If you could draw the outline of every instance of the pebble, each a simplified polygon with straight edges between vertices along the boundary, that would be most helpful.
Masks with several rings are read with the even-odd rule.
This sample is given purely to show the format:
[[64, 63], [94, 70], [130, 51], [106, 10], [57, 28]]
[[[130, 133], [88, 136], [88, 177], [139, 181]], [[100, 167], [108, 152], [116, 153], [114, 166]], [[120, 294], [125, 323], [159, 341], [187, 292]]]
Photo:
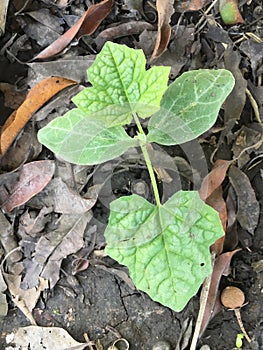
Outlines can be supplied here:
[[153, 350], [171, 350], [171, 348], [170, 344], [166, 341], [157, 341], [159, 342], [155, 343], [152, 349]]

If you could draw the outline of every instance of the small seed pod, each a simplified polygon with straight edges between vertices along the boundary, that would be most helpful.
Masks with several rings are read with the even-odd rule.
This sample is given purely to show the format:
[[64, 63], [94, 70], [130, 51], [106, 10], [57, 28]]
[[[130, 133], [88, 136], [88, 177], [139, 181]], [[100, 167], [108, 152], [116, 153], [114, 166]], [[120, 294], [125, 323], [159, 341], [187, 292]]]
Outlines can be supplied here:
[[243, 305], [245, 301], [245, 297], [243, 291], [236, 287], [232, 286], [228, 286], [222, 291], [221, 296], [221, 301], [223, 305], [224, 306], [229, 309], [234, 309], [239, 308]]

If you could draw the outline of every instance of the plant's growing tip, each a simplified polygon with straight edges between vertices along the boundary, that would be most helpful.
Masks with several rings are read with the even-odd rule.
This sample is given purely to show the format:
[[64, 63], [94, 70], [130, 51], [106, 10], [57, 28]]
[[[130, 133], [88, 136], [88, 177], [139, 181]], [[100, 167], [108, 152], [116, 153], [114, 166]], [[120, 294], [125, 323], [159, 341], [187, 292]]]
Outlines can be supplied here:
[[[105, 232], [107, 254], [119, 262], [128, 266], [131, 275], [136, 286], [147, 293], [155, 300], [177, 311], [182, 310], [191, 297], [195, 294], [207, 275], [211, 273], [211, 258], [209, 248], [224, 232], [217, 212], [202, 201], [196, 191], [178, 191], [165, 203], [161, 203], [157, 185], [147, 145], [154, 142], [164, 145], [180, 144], [198, 137], [213, 125], [223, 102], [234, 86], [234, 79], [230, 72], [225, 70], [199, 70], [185, 73], [168, 87], [169, 67], [155, 67], [145, 70], [146, 59], [142, 51], [129, 48], [125, 46], [107, 42], [97, 57], [93, 65], [87, 71], [92, 87], [86, 88], [73, 98], [76, 108], [68, 112], [63, 116], [54, 120], [41, 130], [38, 135], [40, 141], [63, 159], [70, 162], [80, 164], [95, 164], [105, 162], [122, 154], [132, 147], [140, 147], [148, 169], [155, 199], [155, 205], [135, 194], [119, 198], [111, 203], [109, 222]], [[133, 120], [137, 125], [137, 136], [133, 138], [126, 133], [124, 126]], [[148, 118], [148, 134], [144, 130], [140, 120]]]

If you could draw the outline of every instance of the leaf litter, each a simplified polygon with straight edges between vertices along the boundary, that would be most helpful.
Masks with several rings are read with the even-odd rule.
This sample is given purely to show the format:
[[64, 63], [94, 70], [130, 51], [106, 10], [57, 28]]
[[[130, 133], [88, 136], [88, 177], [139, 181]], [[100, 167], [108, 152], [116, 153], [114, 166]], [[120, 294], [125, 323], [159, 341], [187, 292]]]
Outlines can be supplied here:
[[[257, 155], [261, 155], [261, 148], [257, 149], [252, 147], [246, 152], [244, 148], [253, 146], [255, 140], [260, 134], [260, 130], [255, 133], [253, 128], [248, 131], [250, 124], [244, 125], [244, 107], [247, 100], [246, 89], [249, 88], [255, 100], [258, 107], [260, 117], [262, 120], [262, 86], [256, 81], [261, 68], [260, 64], [262, 56], [261, 47], [260, 45], [255, 44], [255, 38], [243, 38], [239, 46], [239, 42], [235, 42], [235, 51], [233, 48], [233, 42], [237, 40], [238, 34], [234, 37], [230, 29], [224, 30], [215, 25], [212, 16], [218, 14], [216, 6], [207, 20], [206, 25], [208, 32], [201, 35], [201, 40], [195, 38], [189, 43], [186, 41], [187, 35], [185, 29], [190, 30], [189, 22], [178, 35], [173, 36], [173, 30], [178, 30], [178, 24], [174, 20], [167, 24], [172, 27], [172, 33], [169, 40], [163, 41], [163, 47], [167, 50], [162, 53], [158, 59], [161, 65], [165, 63], [165, 55], [169, 55], [171, 65], [175, 72], [174, 76], [179, 75], [181, 70], [186, 70], [193, 67], [205, 65], [214, 67], [224, 65], [235, 75], [236, 81], [236, 90], [225, 104], [224, 111], [221, 111], [219, 120], [223, 120], [226, 124], [230, 119], [236, 124], [234, 132], [229, 126], [226, 134], [222, 131], [220, 135], [225, 135], [216, 140], [217, 150], [215, 160], [221, 157], [224, 147], [228, 147], [234, 153], [234, 157], [238, 157], [240, 153], [244, 151], [243, 156], [238, 159], [238, 163], [232, 166], [229, 172], [229, 178], [231, 186], [228, 192], [228, 197], [231, 197], [232, 207], [229, 204], [227, 199], [227, 215], [229, 227], [239, 226], [242, 222], [243, 227], [251, 233], [255, 232], [258, 222], [258, 204], [254, 189], [251, 185], [249, 178], [240, 169], [244, 167]], [[42, 193], [49, 193], [46, 198], [51, 194], [47, 190], [52, 181], [40, 192], [24, 204], [13, 210], [10, 215], [6, 215], [8, 221], [1, 221], [1, 227], [5, 227], [1, 234], [1, 243], [6, 246], [5, 255], [18, 247], [17, 239], [12, 220], [12, 215], [16, 215], [23, 220], [19, 225], [19, 231], [23, 233], [19, 239], [19, 246], [27, 248], [24, 251], [26, 259], [24, 272], [26, 272], [25, 286], [30, 277], [29, 268], [32, 263], [32, 258], [37, 251], [37, 257], [41, 260], [41, 250], [45, 248], [44, 238], [42, 244], [38, 243], [41, 237], [56, 232], [57, 228], [52, 226], [51, 224], [58, 222], [58, 218], [70, 215], [64, 213], [60, 214], [53, 212], [54, 208], [54, 193], [52, 191], [52, 199], [46, 202], [47, 206], [41, 205], [41, 197]], [[174, 8], [177, 13], [184, 11], [197, 11], [212, 3], [212, 1], [194, 1], [180, 2], [176, 1]], [[74, 179], [71, 184], [60, 179], [55, 172], [53, 180], [59, 179], [57, 183], [62, 183], [62, 188], [71, 193], [73, 201], [79, 201], [83, 204], [86, 200], [81, 192], [74, 187]], [[235, 251], [224, 250], [224, 252], [216, 258], [214, 272], [218, 269], [221, 271], [228, 265]], [[21, 251], [15, 251], [6, 257], [7, 267], [12, 271], [11, 265], [16, 266], [18, 272], [22, 270], [19, 264], [21, 259]], [[48, 277], [55, 272], [53, 282], [50, 278], [50, 283], [55, 283], [58, 276], [55, 270], [59, 269], [62, 253], [59, 247], [57, 252], [54, 256], [57, 261], [50, 268], [46, 269]], [[141, 45], [146, 47], [146, 40], [154, 42], [148, 52], [148, 58], [152, 54], [155, 43], [153, 32], [146, 27], [141, 37]], [[226, 197], [226, 185], [220, 185], [218, 189], [214, 189], [211, 194], [212, 198], [211, 203], [214, 207], [218, 198], [221, 200]], [[8, 175], [10, 176], [10, 189], [16, 184], [18, 171], [15, 173], [0, 174], [0, 183], [2, 178], [3, 184]], [[49, 257], [44, 257], [45, 262], [41, 267], [41, 272], [33, 272], [33, 278], [37, 286], [40, 276], [44, 270], [46, 262], [49, 263]], [[140, 42], [136, 42], [127, 30], [124, 37], [118, 37], [119, 39], [135, 45], [140, 45]], [[183, 62], [179, 62], [177, 58], [173, 60], [173, 45], [178, 50], [177, 57], [184, 57]], [[48, 72], [56, 72], [56, 69], [48, 67], [41, 78], [38, 81], [49, 76]], [[214, 290], [217, 290], [221, 272], [213, 280]], [[250, 81], [247, 81], [245, 70], [249, 71], [251, 65], [253, 73]], [[42, 66], [38, 65], [39, 62], [30, 63], [38, 74]], [[52, 64], [54, 68], [58, 64], [65, 64], [59, 59], [56, 61], [42, 62]], [[86, 77], [82, 78], [85, 74], [75, 79], [71, 76], [67, 78], [81, 82], [85, 82]], [[77, 64], [75, 60], [75, 48], [71, 47], [72, 52], [73, 64]], [[6, 171], [11, 171], [22, 164], [25, 160], [17, 163], [17, 165]], [[17, 55], [22, 55], [21, 46], [18, 51], [10, 51]], [[56, 248], [51, 246], [45, 249], [50, 252], [56, 251]], [[11, 146], [15, 151], [16, 149], [19, 139]], [[133, 7], [132, 2], [127, 2], [129, 5], [128, 11], [131, 11]], [[36, 160], [39, 154], [36, 153], [29, 161]], [[207, 61], [200, 60], [200, 57], [204, 58], [204, 52], [207, 56]], [[231, 246], [233, 250], [236, 243], [236, 237]], [[232, 159], [230, 154], [222, 159]], [[193, 27], [192, 31], [194, 34], [198, 27]], [[1, 193], [7, 194], [2, 186]], [[95, 43], [99, 33], [95, 33]], [[251, 120], [255, 120], [253, 114], [251, 114]], [[254, 208], [254, 212], [251, 216], [251, 208]], [[228, 184], [228, 177], [223, 184]], [[247, 200], [252, 205], [247, 207]], [[249, 5], [245, 5], [248, 12], [249, 10]], [[29, 12], [33, 12], [28, 4]], [[166, 21], [170, 20], [168, 13]], [[84, 246], [82, 232], [82, 247]], [[80, 49], [77, 53], [83, 54]], [[226, 144], [224, 137], [228, 138]], [[136, 2], [139, 7], [141, 2]], [[66, 205], [65, 200], [63, 200], [63, 205]], [[211, 318], [206, 316], [206, 321]], [[121, 23], [115, 23], [117, 27]], [[55, 160], [56, 166], [59, 160]], [[238, 217], [238, 225], [235, 217]], [[217, 302], [215, 310], [217, 310], [218, 303]], [[179, 44], [181, 38], [183, 43]], [[46, 116], [44, 112], [42, 119]], [[66, 74], [64, 69], [63, 77]], [[240, 6], [240, 11], [244, 8]], [[185, 33], [183, 37], [180, 33]], [[115, 273], [113, 268], [111, 273]], [[251, 8], [255, 7], [252, 3]], [[241, 50], [242, 55], [238, 54]], [[61, 205], [58, 201], [57, 206]], [[208, 316], [210, 314], [207, 308]], [[23, 216], [19, 216], [22, 212]], [[224, 48], [222, 43], [225, 43]], [[212, 35], [211, 27], [213, 31]]]

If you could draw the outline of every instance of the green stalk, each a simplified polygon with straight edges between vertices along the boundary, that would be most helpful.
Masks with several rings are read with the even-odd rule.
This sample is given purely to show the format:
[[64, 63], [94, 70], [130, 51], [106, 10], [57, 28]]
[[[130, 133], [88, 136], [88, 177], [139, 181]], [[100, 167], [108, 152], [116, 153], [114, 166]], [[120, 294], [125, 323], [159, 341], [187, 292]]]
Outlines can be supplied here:
[[133, 116], [139, 131], [139, 134], [143, 136], [142, 137], [141, 139], [139, 136], [139, 139], [140, 145], [146, 164], [150, 177], [153, 189], [156, 205], [159, 206], [161, 205], [160, 198], [159, 194], [156, 180], [154, 172], [152, 165], [147, 148], [146, 144], [142, 138], [145, 140], [145, 134], [142, 127], [138, 117], [134, 112]]

